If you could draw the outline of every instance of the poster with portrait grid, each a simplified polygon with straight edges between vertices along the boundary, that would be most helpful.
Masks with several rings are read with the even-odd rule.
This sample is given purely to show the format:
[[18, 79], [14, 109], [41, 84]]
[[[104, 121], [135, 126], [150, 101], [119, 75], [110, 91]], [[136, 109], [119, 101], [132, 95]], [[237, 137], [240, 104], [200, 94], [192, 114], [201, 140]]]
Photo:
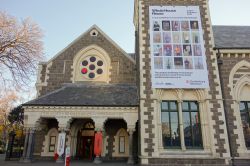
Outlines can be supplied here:
[[199, 6], [149, 6], [150, 26], [150, 36], [151, 58], [152, 86], [154, 88], [209, 88], [208, 76], [202, 29]]

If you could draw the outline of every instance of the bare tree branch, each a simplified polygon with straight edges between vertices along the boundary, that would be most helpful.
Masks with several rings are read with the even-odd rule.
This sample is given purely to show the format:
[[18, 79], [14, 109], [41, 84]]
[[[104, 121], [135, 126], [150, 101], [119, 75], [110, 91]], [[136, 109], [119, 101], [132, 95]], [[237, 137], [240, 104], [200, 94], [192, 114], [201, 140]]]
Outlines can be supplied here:
[[18, 88], [22, 88], [27, 86], [30, 80], [30, 77], [35, 74], [37, 65], [39, 61], [43, 60], [43, 44], [41, 40], [42, 36], [41, 30], [37, 24], [33, 23], [30, 19], [26, 19], [20, 22], [14, 17], [10, 16], [3, 12], [0, 12], [0, 86], [8, 84], [11, 84]]

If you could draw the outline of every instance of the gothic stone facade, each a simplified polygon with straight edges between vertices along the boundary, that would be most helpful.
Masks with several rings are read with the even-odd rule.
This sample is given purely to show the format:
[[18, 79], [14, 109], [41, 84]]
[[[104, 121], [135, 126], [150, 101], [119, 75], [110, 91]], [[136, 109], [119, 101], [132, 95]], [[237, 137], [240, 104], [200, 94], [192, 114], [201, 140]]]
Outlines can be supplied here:
[[[32, 159], [52, 159], [57, 148], [58, 132], [66, 133], [66, 146], [71, 146], [71, 156], [76, 159], [93, 159], [93, 133], [100, 129], [103, 133], [103, 143], [102, 160], [127, 160], [129, 164], [137, 161], [142, 165], [205, 165], [250, 165], [250, 121], [249, 117], [250, 111], [250, 40], [248, 36], [250, 32], [250, 27], [212, 26], [210, 20], [208, 0], [135, 0], [134, 20], [136, 40], [135, 54], [127, 54], [103, 32], [96, 26], [92, 27], [49, 61], [40, 63], [37, 84], [38, 98], [23, 105], [25, 109], [25, 126], [27, 130], [23, 158], [26, 162]], [[151, 55], [149, 25], [149, 6], [199, 6], [202, 24], [209, 82], [209, 89], [152, 89], [151, 74]], [[176, 120], [176, 132], [169, 143], [164, 134], [173, 132], [163, 124], [165, 106], [172, 109], [169, 113], [170, 121]], [[186, 107], [192, 111], [195, 107], [196, 125], [200, 127], [192, 130], [193, 137], [189, 136], [191, 125], [188, 129], [184, 116]]]
[[[30, 161], [32, 151], [35, 158], [48, 158], [53, 159], [57, 146], [58, 133], [62, 132], [66, 134], [66, 146], [71, 146], [71, 156], [76, 159], [92, 159], [93, 155], [94, 139], [94, 132], [98, 130], [103, 131], [103, 148], [102, 155], [103, 159], [116, 160], [116, 159], [127, 160], [133, 163], [132, 153], [137, 151], [137, 142], [138, 133], [137, 129], [138, 113], [138, 100], [137, 89], [135, 84], [136, 76], [136, 70], [135, 61], [132, 56], [126, 53], [103, 32], [98, 27], [94, 25], [66, 48], [48, 62], [40, 63], [39, 68], [37, 84], [38, 97], [34, 100], [24, 104], [25, 110], [25, 126], [27, 129], [27, 134], [25, 144], [27, 151], [24, 151], [24, 160]], [[34, 143], [35, 147], [31, 147]]]

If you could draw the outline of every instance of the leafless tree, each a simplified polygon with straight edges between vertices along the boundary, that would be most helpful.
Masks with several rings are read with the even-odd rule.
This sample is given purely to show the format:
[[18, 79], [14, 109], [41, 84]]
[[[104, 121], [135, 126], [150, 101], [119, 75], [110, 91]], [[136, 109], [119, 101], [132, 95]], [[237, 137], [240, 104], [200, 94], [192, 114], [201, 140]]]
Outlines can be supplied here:
[[41, 61], [43, 58], [43, 44], [41, 40], [43, 35], [41, 30], [37, 24], [33, 22], [29, 18], [19, 21], [14, 17], [9, 15], [4, 12], [0, 12], [0, 82], [1, 86], [8, 84], [14, 85], [19, 88], [24, 87], [28, 84], [32, 75], [35, 74], [38, 61]]
[[11, 126], [9, 122], [8, 123], [8, 118], [7, 118], [9, 113], [12, 108], [14, 108], [15, 103], [18, 99], [18, 97], [15, 91], [1, 91], [0, 89], [0, 140], [4, 142], [6, 142], [7, 134], [9, 130], [10, 132]]

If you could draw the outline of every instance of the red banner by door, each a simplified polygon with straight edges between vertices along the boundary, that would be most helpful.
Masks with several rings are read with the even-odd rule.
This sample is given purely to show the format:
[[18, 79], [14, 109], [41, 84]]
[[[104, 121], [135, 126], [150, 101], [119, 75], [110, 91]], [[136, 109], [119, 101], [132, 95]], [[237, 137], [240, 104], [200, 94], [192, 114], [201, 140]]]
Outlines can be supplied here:
[[94, 154], [97, 156], [101, 156], [102, 150], [102, 132], [99, 131], [95, 133], [94, 149]]

